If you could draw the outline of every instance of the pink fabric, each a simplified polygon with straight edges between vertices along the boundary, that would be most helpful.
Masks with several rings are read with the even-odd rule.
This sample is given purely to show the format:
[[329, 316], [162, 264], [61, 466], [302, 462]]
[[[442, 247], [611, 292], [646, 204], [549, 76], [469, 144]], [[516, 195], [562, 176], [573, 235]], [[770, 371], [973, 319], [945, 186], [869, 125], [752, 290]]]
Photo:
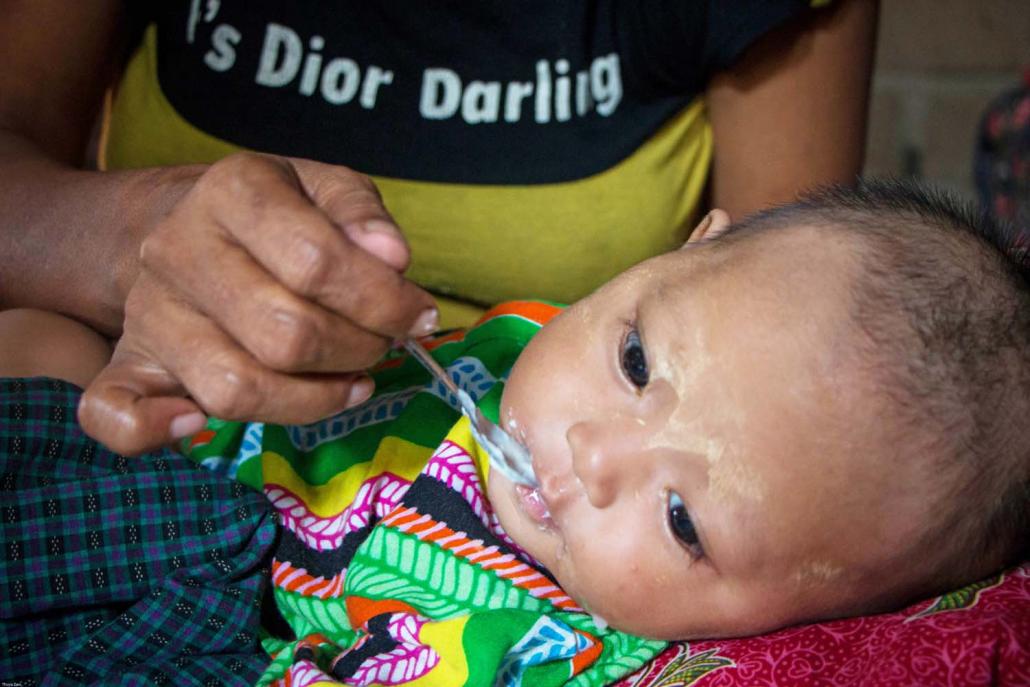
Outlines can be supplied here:
[[898, 612], [790, 628], [759, 637], [674, 644], [643, 669], [616, 684], [620, 687], [714, 687], [780, 685], [1030, 685], [1030, 563], [959, 591], [914, 605]]

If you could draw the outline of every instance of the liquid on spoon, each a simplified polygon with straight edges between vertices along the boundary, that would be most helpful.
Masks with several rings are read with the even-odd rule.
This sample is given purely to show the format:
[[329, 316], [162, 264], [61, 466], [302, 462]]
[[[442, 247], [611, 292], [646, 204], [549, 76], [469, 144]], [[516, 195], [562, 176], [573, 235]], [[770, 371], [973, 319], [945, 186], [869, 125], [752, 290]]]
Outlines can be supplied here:
[[488, 419], [475, 405], [468, 393], [458, 387], [450, 376], [416, 340], [406, 339], [404, 345], [409, 353], [417, 360], [457, 398], [463, 414], [469, 417], [473, 436], [486, 452], [489, 458], [491, 467], [498, 470], [512, 481], [534, 487], [538, 486], [529, 451], [499, 426]]

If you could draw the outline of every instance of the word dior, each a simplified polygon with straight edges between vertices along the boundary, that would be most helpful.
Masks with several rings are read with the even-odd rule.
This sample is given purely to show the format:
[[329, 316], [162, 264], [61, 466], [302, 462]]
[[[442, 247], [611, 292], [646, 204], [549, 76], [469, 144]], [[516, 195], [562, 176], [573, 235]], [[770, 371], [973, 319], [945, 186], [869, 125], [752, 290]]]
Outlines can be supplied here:
[[[619, 56], [612, 53], [594, 58], [586, 69], [573, 72], [567, 59], [535, 61], [533, 80], [492, 81], [476, 80], [465, 82], [455, 70], [442, 67], [427, 67], [422, 72], [418, 107], [421, 117], [430, 120], [445, 120], [458, 116], [468, 124], [504, 122], [514, 123], [530, 119], [537, 123], [560, 122], [594, 113], [607, 117], [615, 111], [623, 95]], [[317, 35], [309, 37], [306, 54], [303, 40], [292, 28], [269, 22], [266, 29], [255, 80], [256, 85], [273, 88], [293, 87], [304, 96], [318, 95], [332, 105], [346, 105], [355, 102], [365, 109], [374, 109], [384, 88], [394, 83], [395, 71], [373, 64], [362, 67], [350, 58], [324, 56], [325, 39]], [[231, 25], [221, 24], [212, 31], [211, 47], [204, 56], [204, 63], [214, 71], [227, 71], [235, 65], [242, 34]]]

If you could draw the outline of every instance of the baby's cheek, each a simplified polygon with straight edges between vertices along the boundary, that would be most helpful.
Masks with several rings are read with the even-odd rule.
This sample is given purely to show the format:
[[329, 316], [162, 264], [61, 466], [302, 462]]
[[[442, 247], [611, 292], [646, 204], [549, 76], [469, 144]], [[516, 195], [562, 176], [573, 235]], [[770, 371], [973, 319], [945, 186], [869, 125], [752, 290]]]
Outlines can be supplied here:
[[616, 627], [625, 627], [648, 612], [649, 607], [661, 599], [655, 595], [657, 585], [652, 569], [647, 563], [647, 554], [626, 537], [615, 533], [609, 535], [594, 531], [587, 535], [582, 534], [569, 543], [564, 558], [558, 560], [555, 574], [559, 582], [574, 599], [590, 611], [598, 614]]

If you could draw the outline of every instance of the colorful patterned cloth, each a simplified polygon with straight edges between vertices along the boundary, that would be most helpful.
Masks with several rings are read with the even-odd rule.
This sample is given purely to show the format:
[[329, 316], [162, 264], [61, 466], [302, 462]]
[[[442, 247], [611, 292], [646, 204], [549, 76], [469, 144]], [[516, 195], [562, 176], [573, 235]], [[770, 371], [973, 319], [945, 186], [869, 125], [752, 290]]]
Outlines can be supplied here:
[[253, 683], [268, 663], [259, 643], [260, 604], [268, 586], [268, 563], [278, 535], [274, 515], [263, 498], [240, 484], [218, 477], [170, 451], [127, 460], [86, 437], [74, 421], [80, 391], [67, 383], [43, 379], [0, 379], [0, 624], [0, 686], [107, 684], [210, 685]]
[[[186, 446], [193, 458], [227, 470], [243, 481], [262, 488], [278, 512], [285, 529], [272, 566], [276, 603], [297, 639], [266, 641], [274, 658], [261, 684], [433, 685], [605, 685], [636, 670], [665, 647], [665, 643], [633, 637], [595, 624], [503, 531], [486, 498], [487, 463], [449, 392], [411, 359], [397, 353], [374, 372], [378, 393], [368, 403], [318, 424], [300, 427], [215, 422]], [[492, 311], [472, 331], [441, 337], [427, 346], [460, 386], [495, 421], [506, 375], [527, 341], [559, 308], [536, 302], [508, 304]]]

